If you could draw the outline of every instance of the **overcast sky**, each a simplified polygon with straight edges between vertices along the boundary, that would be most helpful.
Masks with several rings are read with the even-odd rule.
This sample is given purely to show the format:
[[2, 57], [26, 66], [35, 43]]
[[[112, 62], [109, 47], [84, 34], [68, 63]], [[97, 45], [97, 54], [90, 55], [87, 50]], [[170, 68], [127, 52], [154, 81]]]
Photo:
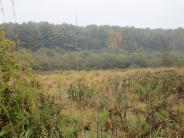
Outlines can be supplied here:
[[[90, 24], [105, 25], [131, 26], [145, 28], [147, 27], [152, 28], [171, 28], [184, 27], [184, 0], [15, 0], [15, 7], [17, 19], [19, 23], [31, 21], [38, 22], [43, 21], [47, 21], [51, 23], [58, 24], [67, 23], [71, 24], [75, 24], [75, 16], [76, 10], [78, 17], [78, 25], [85, 26]], [[6, 21], [13, 21], [13, 16], [12, 7], [10, 1], [12, 0], [1, 0], [3, 4]], [[0, 13], [0, 22], [3, 23], [2, 13]]]

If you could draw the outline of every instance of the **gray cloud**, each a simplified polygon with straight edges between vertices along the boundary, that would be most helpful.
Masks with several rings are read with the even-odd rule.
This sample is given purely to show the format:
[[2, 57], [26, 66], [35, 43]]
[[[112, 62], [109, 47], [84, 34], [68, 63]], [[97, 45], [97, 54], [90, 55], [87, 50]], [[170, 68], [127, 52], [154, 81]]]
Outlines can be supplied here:
[[[17, 21], [21, 23], [23, 22], [32, 21], [38, 22], [43, 21], [47, 21], [51, 23], [60, 24], [64, 23], [64, 22], [68, 23], [75, 24], [75, 15], [76, 9], [78, 14], [78, 24], [83, 26], [91, 24], [103, 25], [106, 24], [110, 25], [131, 26], [139, 27], [143, 28], [147, 27], [156, 28], [171, 28], [184, 27], [184, 20], [183, 16], [184, 12], [184, 0], [14, 0], [15, 2], [16, 13], [17, 17]], [[13, 21], [13, 14], [11, 5], [10, 0], [2, 0], [4, 8], [6, 20], [6, 22]], [[2, 15], [0, 13], [0, 21], [2, 24], [3, 20]]]

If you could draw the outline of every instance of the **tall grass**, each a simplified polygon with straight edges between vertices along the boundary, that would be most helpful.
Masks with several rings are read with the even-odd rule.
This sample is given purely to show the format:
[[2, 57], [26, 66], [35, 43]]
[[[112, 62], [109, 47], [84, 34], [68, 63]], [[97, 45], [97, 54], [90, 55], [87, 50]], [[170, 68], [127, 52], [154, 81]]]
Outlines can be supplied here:
[[165, 69], [167, 68], [161, 68], [159, 69], [140, 69], [112, 71], [96, 71], [90, 72], [86, 71], [78, 72], [73, 72], [65, 71], [67, 72], [48, 73], [36, 74], [44, 90], [42, 93], [55, 100], [52, 101], [60, 107], [61, 107], [59, 111], [61, 116], [62, 137], [72, 138], [75, 137], [90, 137], [103, 138], [110, 137], [114, 138], [125, 137], [129, 138], [140, 137], [184, 137], [184, 109], [183, 111], [184, 103], [183, 101], [184, 97], [184, 70], [175, 68]]

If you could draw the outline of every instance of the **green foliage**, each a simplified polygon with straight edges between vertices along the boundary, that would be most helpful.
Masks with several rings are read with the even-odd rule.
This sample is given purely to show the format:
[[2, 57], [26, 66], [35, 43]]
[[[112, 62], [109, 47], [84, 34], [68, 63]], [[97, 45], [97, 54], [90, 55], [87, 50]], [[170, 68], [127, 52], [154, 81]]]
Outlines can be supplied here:
[[[155, 67], [164, 66], [163, 61], [162, 63], [163, 58], [162, 53], [154, 51], [151, 52], [147, 51], [136, 52], [130, 53], [123, 51], [119, 51], [118, 53], [113, 51], [99, 52], [98, 53], [94, 52], [85, 51], [77, 52], [68, 52], [64, 53], [51, 49], [47, 49], [43, 48], [34, 53], [33, 54], [35, 58], [35, 61], [37, 61], [41, 68], [39, 69], [44, 70], [54, 70], [58, 69], [69, 70], [91, 70], [110, 69], [125, 68], [146, 67]], [[182, 67], [184, 62], [183, 57], [181, 57], [179, 53], [176, 53], [172, 52], [170, 58], [170, 66], [177, 66]]]
[[53, 25], [46, 22], [37, 23], [29, 22], [30, 23], [18, 24], [14, 24], [10, 23], [0, 25], [7, 29], [8, 35], [11, 39], [15, 39], [16, 37], [14, 32], [18, 31], [20, 38], [20, 44], [22, 48], [26, 48], [34, 51], [44, 47], [45, 48], [52, 48], [56, 49], [58, 48], [62, 50], [69, 51], [67, 50], [73, 51], [82, 49], [83, 50], [95, 49], [97, 50], [107, 48], [111, 49], [112, 48], [120, 48], [126, 49], [130, 51], [135, 51], [136, 48], [140, 49], [140, 48], [144, 49], [153, 50], [162, 50], [166, 48], [177, 49], [183, 50], [184, 38], [183, 40], [184, 34], [184, 29], [180, 28], [172, 30], [154, 29], [153, 30], [149, 29], [141, 29], [130, 27], [125, 27], [103, 26], [98, 26], [92, 25], [85, 27], [79, 27], [65, 24], [61, 25]]
[[[14, 51], [15, 45], [15, 43], [5, 38], [4, 33], [1, 33], [1, 38], [0, 53], [0, 74], [1, 79], [0, 84], [0, 106], [1, 126], [0, 130], [3, 132], [3, 131], [7, 131], [9, 133], [5, 134], [10, 137], [14, 135], [14, 136], [18, 136], [17, 134], [22, 135], [20, 134], [24, 135], [24, 132], [20, 132], [27, 128], [26, 127], [30, 125], [29, 123], [31, 123], [29, 119], [28, 119], [32, 111], [34, 105], [32, 104], [34, 97], [34, 93], [29, 93], [36, 88], [32, 84], [31, 86], [30, 80], [25, 76], [19, 72], [20, 67], [17, 60], [16, 59], [16, 55]], [[27, 109], [23, 107], [26, 105]]]
[[[33, 63], [30, 55], [27, 51], [21, 50], [15, 53], [15, 43], [5, 38], [5, 33], [2, 31], [0, 31], [0, 90], [0, 136], [3, 137], [16, 137], [14, 138], [21, 137], [41, 137], [44, 129], [48, 130], [49, 125], [55, 128], [52, 130], [58, 132], [54, 129], [58, 126], [53, 123], [55, 121], [55, 114], [55, 109], [53, 104], [49, 103], [49, 106], [37, 97], [41, 98], [39, 94], [40, 84], [35, 80], [31, 74], [31, 66]], [[52, 118], [51, 122], [46, 123], [46, 119], [48, 121]], [[41, 97], [44, 99], [47, 101], [47, 97]], [[42, 104], [47, 108], [41, 108]], [[48, 109], [54, 109], [48, 112], [47, 113]], [[50, 130], [46, 132], [50, 132]]]
[[11, 40], [16, 40], [16, 31], [19, 33], [20, 47], [32, 51], [34, 56], [36, 60], [41, 66], [40, 70], [50, 70], [65, 69], [80, 70], [103, 69], [121, 68], [134, 67], [147, 67], [170, 66], [178, 66], [180, 67], [184, 65], [183, 49], [184, 41], [184, 30], [180, 28], [172, 30], [154, 29], [139, 29], [131, 27], [98, 26], [92, 25], [85, 27], [79, 27], [65, 24], [61, 25], [53, 25], [46, 22], [38, 23], [28, 22], [30, 23], [18, 24], [1, 24], [0, 26], [6, 28], [8, 36]]

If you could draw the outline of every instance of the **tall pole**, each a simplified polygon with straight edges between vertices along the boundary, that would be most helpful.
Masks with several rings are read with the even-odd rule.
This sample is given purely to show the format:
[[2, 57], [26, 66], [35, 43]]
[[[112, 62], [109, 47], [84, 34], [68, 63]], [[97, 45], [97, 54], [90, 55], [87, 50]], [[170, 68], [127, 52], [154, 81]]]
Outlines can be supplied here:
[[[75, 15], [76, 27], [78, 26], [78, 18], [77, 9]], [[79, 58], [77, 54], [77, 73], [79, 70]], [[79, 44], [78, 39], [78, 34], [76, 34], [77, 38], [76, 39], [76, 46], [80, 45]], [[76, 31], [76, 33], [77, 33], [77, 32]]]
[[2, 1], [0, 0], [0, 6], [1, 10], [0, 8], [4, 22], [6, 22], [4, 10]]
[[78, 16], [77, 9], [75, 15], [76, 22], [76, 26], [78, 26]]

